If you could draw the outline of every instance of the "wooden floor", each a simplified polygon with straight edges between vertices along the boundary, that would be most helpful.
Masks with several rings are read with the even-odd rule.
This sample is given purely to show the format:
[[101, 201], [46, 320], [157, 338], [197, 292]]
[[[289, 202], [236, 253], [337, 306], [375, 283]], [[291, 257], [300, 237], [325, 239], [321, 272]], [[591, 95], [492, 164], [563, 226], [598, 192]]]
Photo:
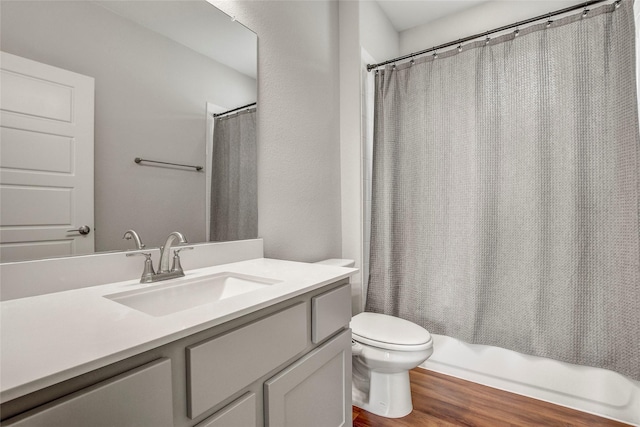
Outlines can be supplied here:
[[391, 419], [377, 416], [353, 406], [353, 427], [454, 426], [476, 426], [480, 427], [517, 426], [628, 426], [626, 424], [606, 419], [541, 401], [503, 391], [423, 369], [418, 368], [410, 371], [414, 411], [404, 418]]

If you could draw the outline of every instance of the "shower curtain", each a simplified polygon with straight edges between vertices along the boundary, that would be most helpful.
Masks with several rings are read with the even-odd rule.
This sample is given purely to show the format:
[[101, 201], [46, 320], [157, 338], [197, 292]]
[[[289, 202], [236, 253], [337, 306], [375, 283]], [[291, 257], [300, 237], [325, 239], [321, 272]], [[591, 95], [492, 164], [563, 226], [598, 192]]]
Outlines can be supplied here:
[[623, 0], [619, 6], [609, 5], [590, 10], [584, 18], [580, 14], [537, 25], [487, 41], [480, 41], [407, 64], [388, 66], [376, 76], [370, 275], [366, 310], [398, 316], [419, 324], [434, 333], [452, 336], [468, 342], [495, 346], [572, 363], [607, 368], [640, 381], [640, 325], [639, 146], [632, 1]]
[[214, 129], [212, 157], [212, 170], [210, 236], [210, 241], [224, 241], [256, 238], [258, 234], [257, 181], [256, 113], [256, 109], [220, 117], [215, 120]]

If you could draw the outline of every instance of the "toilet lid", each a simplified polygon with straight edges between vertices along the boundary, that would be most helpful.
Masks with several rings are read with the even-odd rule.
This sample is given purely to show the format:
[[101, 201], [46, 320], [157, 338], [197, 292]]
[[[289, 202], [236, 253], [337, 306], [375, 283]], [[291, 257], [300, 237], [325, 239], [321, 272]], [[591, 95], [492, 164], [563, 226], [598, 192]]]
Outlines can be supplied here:
[[366, 340], [371, 342], [371, 345], [379, 344], [378, 347], [389, 347], [384, 344], [394, 345], [392, 347], [411, 346], [419, 346], [423, 348], [424, 344], [431, 343], [431, 335], [427, 330], [416, 324], [400, 318], [377, 313], [373, 313], [363, 312], [353, 317], [350, 324], [353, 334]]

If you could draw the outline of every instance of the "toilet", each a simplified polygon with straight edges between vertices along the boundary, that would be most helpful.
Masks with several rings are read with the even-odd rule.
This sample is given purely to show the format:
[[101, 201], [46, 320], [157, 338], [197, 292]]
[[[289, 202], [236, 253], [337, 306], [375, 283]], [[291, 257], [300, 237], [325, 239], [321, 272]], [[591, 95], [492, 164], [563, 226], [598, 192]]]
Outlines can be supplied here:
[[413, 409], [408, 371], [418, 366], [430, 357], [433, 352], [433, 340], [428, 331], [418, 325], [403, 319], [382, 314], [363, 312], [353, 317], [350, 324], [352, 331], [352, 391], [353, 405], [380, 416], [391, 418], [398, 418], [408, 415]]
[[[353, 317], [350, 323], [352, 331], [352, 393], [353, 405], [380, 416], [391, 418], [399, 418], [408, 415], [413, 409], [408, 371], [418, 366], [430, 357], [433, 352], [433, 340], [428, 331], [415, 323], [399, 318], [377, 313], [362, 312]], [[352, 267], [355, 263], [351, 260], [339, 259], [330, 259], [318, 263], [347, 267]]]

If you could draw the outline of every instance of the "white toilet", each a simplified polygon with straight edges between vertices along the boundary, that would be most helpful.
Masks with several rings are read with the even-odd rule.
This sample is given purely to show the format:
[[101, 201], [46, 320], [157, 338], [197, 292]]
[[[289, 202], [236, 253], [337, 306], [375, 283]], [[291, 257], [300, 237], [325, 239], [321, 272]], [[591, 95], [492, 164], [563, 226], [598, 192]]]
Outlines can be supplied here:
[[352, 365], [353, 369], [352, 386], [353, 405], [380, 416], [396, 418], [408, 415], [413, 409], [408, 371], [420, 365], [433, 353], [433, 341], [427, 330], [409, 321], [383, 314], [363, 312], [353, 317], [350, 324], [352, 331]]
[[[418, 325], [406, 320], [382, 314], [364, 312], [352, 317], [350, 324], [352, 331], [352, 393], [353, 405], [380, 416], [391, 418], [398, 418], [408, 415], [413, 409], [408, 371], [420, 365], [433, 353], [433, 341], [428, 331]], [[352, 260], [329, 259], [318, 263], [340, 266], [351, 267], [355, 264]]]

